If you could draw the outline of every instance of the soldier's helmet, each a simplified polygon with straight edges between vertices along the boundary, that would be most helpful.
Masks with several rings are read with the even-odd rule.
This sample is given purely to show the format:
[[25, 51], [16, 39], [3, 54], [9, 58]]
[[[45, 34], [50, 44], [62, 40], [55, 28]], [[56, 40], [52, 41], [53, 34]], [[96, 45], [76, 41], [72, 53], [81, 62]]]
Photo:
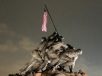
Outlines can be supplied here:
[[60, 35], [56, 32], [53, 33], [53, 34], [49, 36], [48, 40], [52, 40], [59, 36]]
[[66, 44], [68, 47], [68, 49], [74, 49], [73, 46], [69, 45], [71, 44]]
[[60, 42], [59, 41], [63, 42], [61, 41], [65, 38], [61, 36], [58, 36], [56, 40], [56, 41]]
[[63, 36], [59, 36], [60, 39], [64, 39], [64, 37]]
[[82, 50], [80, 49], [75, 50], [79, 53], [77, 54], [82, 54]]
[[46, 41], [46, 37], [42, 37], [41, 39], [42, 43], [44, 41]]
[[51, 35], [55, 36], [58, 35], [58, 32], [55, 32]]

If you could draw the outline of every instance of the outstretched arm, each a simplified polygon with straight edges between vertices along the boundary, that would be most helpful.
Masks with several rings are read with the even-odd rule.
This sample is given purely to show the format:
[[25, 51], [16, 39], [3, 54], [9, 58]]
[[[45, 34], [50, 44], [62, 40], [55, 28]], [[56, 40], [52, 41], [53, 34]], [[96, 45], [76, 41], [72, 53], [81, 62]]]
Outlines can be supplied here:
[[82, 54], [82, 50], [80, 49], [75, 50], [73, 49], [67, 49], [66, 54], [68, 56], [71, 58], [76, 57], [80, 54]]

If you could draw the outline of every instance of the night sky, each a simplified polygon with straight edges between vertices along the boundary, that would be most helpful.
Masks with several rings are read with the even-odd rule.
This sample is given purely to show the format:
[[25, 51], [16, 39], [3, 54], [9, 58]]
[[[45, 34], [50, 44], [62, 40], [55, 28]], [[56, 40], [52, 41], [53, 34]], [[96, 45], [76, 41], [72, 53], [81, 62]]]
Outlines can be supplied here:
[[30, 61], [31, 57], [31, 51], [37, 47], [41, 41], [41, 37], [47, 37], [52, 34], [55, 30], [49, 16], [48, 17], [47, 32], [45, 33], [41, 31], [42, 21], [43, 18], [44, 4], [46, 4], [48, 8], [54, 22], [59, 34], [63, 36], [64, 38], [64, 43], [69, 44], [70, 44], [77, 49], [80, 48], [82, 49], [83, 53], [83, 54], [79, 56], [78, 60], [76, 61], [75, 70], [73, 71], [79, 71], [77, 70], [81, 69], [89, 75], [87, 76], [102, 76], [102, 29], [102, 0], [0, 0], [0, 76], [7, 76], [8, 74], [17, 73], [18, 73], [21, 68], [28, 62]]

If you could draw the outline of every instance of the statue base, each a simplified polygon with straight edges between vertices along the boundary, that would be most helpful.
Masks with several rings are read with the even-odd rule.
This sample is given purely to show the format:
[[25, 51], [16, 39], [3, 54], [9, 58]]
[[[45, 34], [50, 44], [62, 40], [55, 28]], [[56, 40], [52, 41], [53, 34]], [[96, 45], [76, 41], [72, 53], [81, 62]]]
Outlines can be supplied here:
[[14, 74], [10, 74], [7, 76], [88, 76], [86, 73], [81, 70], [80, 70], [77, 72], [73, 72], [71, 73], [67, 71], [62, 71], [56, 70], [52, 69], [54, 70], [48, 70], [41, 72], [43, 73], [38, 73], [25, 75]]

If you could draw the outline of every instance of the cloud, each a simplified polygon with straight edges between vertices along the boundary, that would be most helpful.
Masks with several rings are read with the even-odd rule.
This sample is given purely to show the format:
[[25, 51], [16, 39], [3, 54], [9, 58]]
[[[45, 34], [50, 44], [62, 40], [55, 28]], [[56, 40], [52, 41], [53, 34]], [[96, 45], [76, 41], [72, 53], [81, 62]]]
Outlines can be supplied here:
[[0, 41], [1, 42], [0, 45], [0, 51], [12, 51], [23, 50], [21, 49], [28, 51], [30, 51], [37, 47], [38, 43], [34, 41], [33, 41], [29, 38], [22, 35], [18, 34], [11, 30], [9, 28], [7, 25], [8, 24], [3, 23], [1, 24], [0, 25], [0, 33], [1, 37], [0, 38], [2, 41]]
[[[30, 39], [30, 38], [23, 35], [18, 34], [15, 32], [9, 29], [11, 27], [8, 27], [8, 25], [4, 23], [1, 23], [0, 26], [0, 41], [1, 39], [0, 44], [0, 60], [1, 58], [0, 65], [0, 76], [7, 76], [7, 75], [12, 73], [16, 73], [23, 67], [25, 63], [27, 63], [28, 60], [29, 62], [30, 54], [26, 54], [36, 48], [38, 44], [37, 42]], [[18, 54], [20, 55], [17, 55]]]
[[14, 74], [19, 73], [19, 70], [23, 67], [26, 62], [25, 60], [18, 60], [20, 61], [16, 61], [16, 62], [12, 64], [11, 62], [11, 65], [7, 66], [9, 65], [1, 65], [0, 70], [0, 76], [8, 76], [10, 74]]
[[7, 40], [4, 44], [0, 44], [0, 51], [14, 51], [18, 50], [17, 46], [15, 46], [11, 40]]
[[6, 25], [8, 24], [2, 23], [0, 25], [0, 33], [5, 33], [11, 35], [15, 34], [14, 33], [13, 31], [9, 30], [8, 26]]
[[0, 33], [5, 32], [9, 29], [6, 28], [8, 28], [6, 24], [5, 23], [1, 23], [3, 24], [0, 24]]
[[[1, 45], [0, 43], [0, 51], [7, 51], [9, 52], [14, 51], [12, 52], [19, 50], [23, 50], [21, 49], [28, 51], [30, 51], [36, 48], [38, 44], [38, 43], [33, 41], [30, 39], [26, 37], [20, 37], [22, 38], [18, 39], [20, 41], [16, 42], [13, 40], [9, 39], [5, 40]], [[15, 45], [15, 43], [16, 43], [16, 44]]]
[[19, 43], [19, 46], [23, 49], [29, 51], [30, 51], [36, 48], [38, 44], [33, 42], [33, 41], [26, 37], [23, 37]]

